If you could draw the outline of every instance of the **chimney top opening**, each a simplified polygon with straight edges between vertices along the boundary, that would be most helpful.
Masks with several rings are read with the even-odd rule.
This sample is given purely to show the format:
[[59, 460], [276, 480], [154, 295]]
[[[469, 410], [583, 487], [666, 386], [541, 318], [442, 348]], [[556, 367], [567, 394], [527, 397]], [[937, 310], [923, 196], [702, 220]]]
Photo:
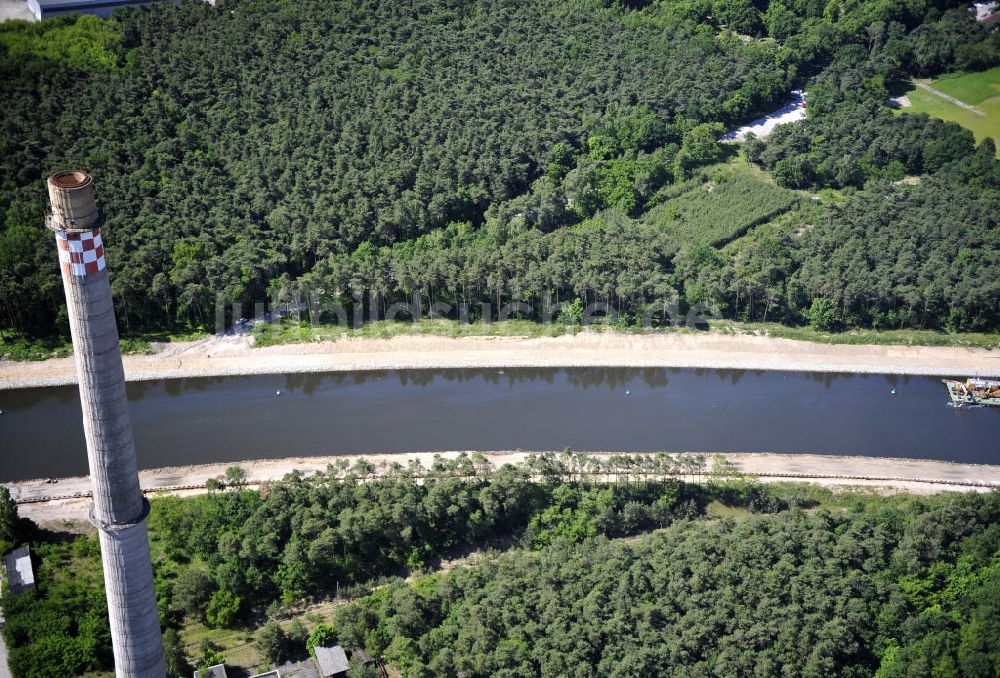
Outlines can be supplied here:
[[82, 171], [77, 171], [73, 170], [60, 172], [52, 176], [49, 180], [54, 186], [65, 189], [72, 189], [82, 187], [91, 181], [90, 175]]

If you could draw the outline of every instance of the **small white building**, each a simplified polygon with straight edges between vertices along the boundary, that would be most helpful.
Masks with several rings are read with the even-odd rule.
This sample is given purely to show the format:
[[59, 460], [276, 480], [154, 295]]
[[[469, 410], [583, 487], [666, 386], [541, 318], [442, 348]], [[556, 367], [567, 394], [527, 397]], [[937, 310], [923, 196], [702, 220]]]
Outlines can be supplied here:
[[23, 546], [3, 556], [9, 585], [12, 595], [18, 595], [26, 590], [31, 590], [35, 588], [35, 578], [32, 565], [30, 551], [27, 546]]
[[998, 7], [1000, 4], [995, 0], [985, 1], [974, 2], [970, 8], [970, 12], [974, 12], [977, 21], [985, 21], [992, 15], [997, 12]]

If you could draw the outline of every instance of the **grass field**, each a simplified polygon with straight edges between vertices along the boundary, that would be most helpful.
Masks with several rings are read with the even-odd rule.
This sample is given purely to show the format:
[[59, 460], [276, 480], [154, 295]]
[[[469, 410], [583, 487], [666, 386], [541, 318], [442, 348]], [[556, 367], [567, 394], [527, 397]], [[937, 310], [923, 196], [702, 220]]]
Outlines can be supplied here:
[[976, 73], [958, 73], [942, 75], [928, 84], [934, 88], [979, 109], [985, 115], [978, 115], [924, 89], [916, 87], [906, 93], [912, 105], [903, 110], [907, 113], [924, 113], [944, 120], [957, 122], [973, 132], [977, 142], [991, 136], [998, 145], [997, 157], [1000, 157], [1000, 66], [989, 70]]
[[932, 82], [932, 86], [973, 106], [977, 106], [986, 101], [1000, 96], [1000, 66], [988, 70], [976, 73], [957, 73], [944, 75]]
[[896, 330], [887, 329], [877, 330], [862, 328], [854, 328], [839, 332], [826, 332], [807, 327], [791, 327], [769, 322], [743, 323], [734, 321], [722, 320], [710, 322], [710, 331], [729, 334], [763, 334], [774, 337], [827, 344], [925, 346], [953, 346], [992, 349], [1000, 348], [1000, 333], [976, 332], [951, 333], [935, 330], [904, 329]]
[[[34, 339], [13, 335], [15, 336], [0, 336], [0, 360], [7, 359], [17, 361], [38, 361], [52, 358], [67, 357], [72, 354], [72, 344], [67, 340], [62, 338]], [[149, 354], [153, 351], [150, 341], [145, 338], [124, 338], [119, 341], [122, 355]], [[185, 337], [178, 336], [174, 341], [189, 340]]]
[[582, 329], [579, 325], [568, 325], [562, 321], [548, 324], [527, 320], [513, 319], [501, 322], [485, 323], [481, 322], [461, 323], [455, 320], [443, 318], [424, 318], [417, 322], [372, 321], [358, 328], [350, 328], [334, 325], [322, 325], [312, 326], [307, 322], [288, 320], [277, 323], [256, 324], [253, 331], [254, 347], [262, 347], [283, 344], [351, 338], [370, 338], [389, 339], [396, 336], [423, 335], [454, 337], [477, 336], [508, 336], [525, 337], [558, 336], [565, 334], [574, 334]]

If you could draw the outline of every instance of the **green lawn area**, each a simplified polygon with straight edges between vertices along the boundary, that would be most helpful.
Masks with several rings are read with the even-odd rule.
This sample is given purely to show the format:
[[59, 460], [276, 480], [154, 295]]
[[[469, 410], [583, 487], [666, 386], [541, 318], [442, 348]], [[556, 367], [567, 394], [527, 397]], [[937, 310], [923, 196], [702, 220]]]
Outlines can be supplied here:
[[932, 86], [970, 105], [977, 106], [989, 99], [1000, 97], [1000, 66], [985, 71], [974, 73], [957, 73], [942, 75], [936, 80], [932, 82]]
[[514, 319], [490, 323], [476, 322], [468, 324], [445, 318], [425, 318], [417, 322], [393, 322], [384, 320], [369, 322], [358, 328], [350, 328], [329, 324], [312, 326], [307, 322], [298, 322], [289, 319], [278, 323], [257, 324], [253, 329], [254, 346], [259, 348], [273, 345], [353, 338], [370, 338], [389, 339], [396, 336], [425, 335], [453, 337], [476, 336], [509, 336], [522, 337], [559, 336], [569, 333], [574, 334], [582, 330], [581, 326], [557, 322], [546, 324], [529, 320]]
[[946, 74], [930, 82], [931, 86], [977, 108], [985, 114], [981, 116], [960, 107], [934, 94], [916, 86], [906, 93], [912, 104], [903, 111], [907, 113], [925, 113], [931, 116], [958, 123], [972, 131], [977, 141], [981, 141], [986, 137], [991, 137], [998, 142], [998, 157], [1000, 157], [1000, 66], [983, 72]]
[[861, 328], [850, 329], [839, 332], [826, 332], [807, 327], [790, 327], [770, 322], [743, 323], [734, 321], [723, 320], [710, 322], [710, 331], [729, 334], [763, 334], [774, 337], [829, 344], [926, 346], [950, 346], [995, 349], [1000, 348], [1000, 333], [974, 332], [951, 333], [935, 330], [907, 329], [886, 329], [880, 330]]

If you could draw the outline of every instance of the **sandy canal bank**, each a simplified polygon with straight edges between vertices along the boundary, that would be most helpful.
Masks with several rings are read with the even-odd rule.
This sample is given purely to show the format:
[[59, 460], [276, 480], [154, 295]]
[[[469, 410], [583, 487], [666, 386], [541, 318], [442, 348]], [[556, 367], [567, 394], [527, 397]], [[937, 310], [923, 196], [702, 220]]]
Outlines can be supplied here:
[[[828, 486], [859, 486], [885, 491], [899, 491], [922, 494], [944, 491], [987, 491], [1000, 488], [1000, 465], [961, 464], [939, 461], [865, 457], [756, 453], [732, 453], [724, 455], [741, 471], [755, 476], [766, 482], [799, 481]], [[81, 521], [86, 519], [89, 505], [90, 478], [77, 477], [48, 482], [44, 480], [25, 481], [7, 484], [19, 505], [20, 514], [42, 524], [58, 524], [64, 521]], [[213, 464], [155, 469], [140, 471], [140, 482], [148, 495], [170, 494], [187, 495], [205, 492], [205, 482], [211, 478], [222, 478], [231, 463]], [[361, 457], [332, 457], [306, 457], [238, 462], [251, 485], [278, 480], [296, 469], [306, 475], [325, 470], [327, 466], [340, 460], [354, 462]], [[418, 460], [423, 467], [430, 467], [434, 460], [434, 453], [363, 455], [374, 464], [398, 462], [405, 465], [409, 460]], [[525, 460], [526, 452], [483, 454], [496, 467]], [[456, 457], [460, 452], [443, 452], [441, 457]]]
[[[254, 348], [246, 337], [213, 337], [198, 341], [161, 345], [155, 354], [126, 356], [124, 360], [128, 380], [140, 380], [237, 375], [388, 369], [550, 367], [677, 367], [938, 375], [943, 376], [1000, 376], [1000, 351], [975, 348], [884, 345], [835, 345], [751, 335], [705, 334], [625, 334], [610, 332], [584, 332], [553, 337], [472, 336], [452, 338], [426, 335], [400, 336], [388, 339], [364, 338]], [[68, 384], [76, 382], [74, 359], [61, 358], [37, 362], [0, 361], [0, 389]]]

